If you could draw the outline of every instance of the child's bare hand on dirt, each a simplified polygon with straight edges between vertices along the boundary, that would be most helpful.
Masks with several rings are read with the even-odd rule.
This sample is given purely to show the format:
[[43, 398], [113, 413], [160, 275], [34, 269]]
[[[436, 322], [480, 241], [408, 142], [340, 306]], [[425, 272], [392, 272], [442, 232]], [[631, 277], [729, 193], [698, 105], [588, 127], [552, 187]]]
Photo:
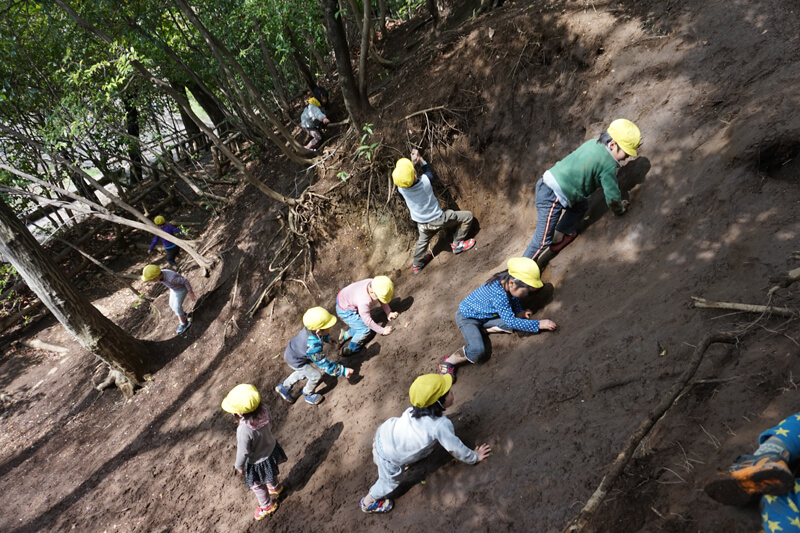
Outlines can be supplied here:
[[243, 475], [244, 473], [244, 471], [240, 469], [235, 469], [236, 471], [239, 475]]
[[393, 326], [389, 326], [385, 328], [382, 334], [383, 336], [387, 336], [391, 334], [393, 330]]
[[396, 312], [390, 312], [387, 317], [389, 321], [396, 319], [399, 315], [399, 313], [395, 311]]
[[413, 165], [419, 164], [418, 163], [421, 158], [418, 150], [417, 149], [413, 149], [411, 153], [410, 159]]
[[553, 321], [546, 319], [539, 321], [539, 329], [542, 330], [548, 330], [553, 331], [557, 329], [557, 326]]
[[627, 210], [629, 208], [630, 202], [627, 200], [622, 200], [621, 205], [622, 203], [623, 210]]
[[345, 368], [344, 377], [348, 379], [353, 375], [354, 371], [352, 368]]
[[532, 319], [534, 315], [532, 310], [526, 309], [516, 314], [517, 317], [523, 319]]
[[491, 447], [487, 444], [483, 444], [476, 447], [475, 450], [478, 455], [478, 461], [480, 462], [491, 454]]

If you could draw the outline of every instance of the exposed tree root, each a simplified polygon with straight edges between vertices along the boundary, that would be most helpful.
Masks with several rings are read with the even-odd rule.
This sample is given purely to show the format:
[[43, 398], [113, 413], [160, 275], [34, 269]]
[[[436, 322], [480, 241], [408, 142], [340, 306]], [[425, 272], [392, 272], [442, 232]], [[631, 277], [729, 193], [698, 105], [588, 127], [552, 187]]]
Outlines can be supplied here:
[[103, 368], [108, 368], [108, 373], [104, 381], [94, 386], [94, 388], [102, 393], [108, 388], [114, 385], [121, 391], [126, 400], [132, 397], [134, 393], [134, 385], [123, 373], [118, 370], [111, 368], [104, 364], [98, 366], [97, 370], [101, 370]]
[[799, 312], [788, 308], [737, 303], [733, 302], [723, 302], [711, 301], [698, 297], [692, 296], [693, 301], [692, 306], [696, 308], [708, 308], [734, 310], [768, 315], [772, 314], [791, 318], [799, 316]]

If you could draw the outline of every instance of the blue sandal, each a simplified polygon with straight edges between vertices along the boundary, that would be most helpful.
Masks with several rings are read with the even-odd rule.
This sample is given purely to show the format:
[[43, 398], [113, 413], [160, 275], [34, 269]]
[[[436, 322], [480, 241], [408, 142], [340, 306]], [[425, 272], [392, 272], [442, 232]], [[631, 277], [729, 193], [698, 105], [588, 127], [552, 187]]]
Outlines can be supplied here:
[[363, 497], [360, 502], [360, 509], [365, 513], [385, 513], [390, 511], [393, 507], [393, 501], [390, 499], [383, 499], [377, 500], [368, 506], [364, 504]]

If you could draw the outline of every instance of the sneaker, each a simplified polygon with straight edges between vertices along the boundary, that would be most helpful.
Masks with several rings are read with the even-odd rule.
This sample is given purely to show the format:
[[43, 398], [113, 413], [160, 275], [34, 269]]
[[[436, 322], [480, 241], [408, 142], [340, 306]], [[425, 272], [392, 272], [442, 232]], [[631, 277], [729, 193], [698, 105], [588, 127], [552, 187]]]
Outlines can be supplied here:
[[274, 498], [281, 494], [284, 490], [284, 486], [280, 483], [276, 486], [273, 486], [267, 485], [269, 495]]
[[191, 320], [187, 320], [187, 322], [179, 325], [176, 334], [179, 335], [183, 333], [189, 328], [191, 324]]
[[342, 356], [347, 357], [354, 355], [357, 352], [348, 347], [345, 347], [342, 351]]
[[304, 392], [303, 396], [306, 402], [312, 405], [317, 405], [321, 403], [325, 399], [322, 395], [317, 393], [305, 394]]
[[339, 345], [340, 346], [346, 342], [350, 340], [350, 336], [345, 329], [341, 329], [338, 337]]
[[292, 396], [289, 389], [287, 389], [282, 385], [284, 384], [280, 384], [274, 389], [283, 399], [289, 403], [294, 403], [295, 399]]
[[794, 477], [786, 462], [775, 454], [767, 454], [758, 456], [746, 455], [740, 456], [736, 461], [727, 471], [718, 473], [704, 488], [709, 497], [723, 504], [741, 506], [750, 502], [752, 496], [761, 494], [780, 495], [790, 492], [794, 486]]
[[451, 249], [454, 254], [458, 254], [463, 252], [469, 250], [475, 246], [476, 242], [474, 238], [473, 239], [463, 240], [455, 244], [451, 244]]
[[277, 510], [278, 506], [278, 501], [271, 501], [267, 506], [263, 507], [260, 506], [255, 509], [254, 516], [255, 520], [260, 520], [268, 515], [273, 513]]
[[413, 274], [419, 273], [427, 264], [433, 260], [433, 256], [431, 253], [427, 253], [422, 260], [422, 264], [420, 265], [412, 264], [411, 269]]
[[555, 244], [551, 244], [549, 247], [550, 251], [557, 253], [565, 247], [577, 237], [577, 230], [571, 234], [565, 235], [559, 243]]
[[508, 329], [498, 326], [493, 326], [485, 329], [486, 333], [504, 333], [511, 334], [512, 330]]
[[364, 504], [364, 501], [362, 497], [359, 505], [362, 512], [367, 513], [385, 513], [390, 511], [393, 507], [393, 501], [390, 499], [383, 499], [377, 500], [368, 506]]
[[456, 381], [455, 365], [443, 361], [443, 362], [438, 364], [438, 373], [441, 375], [448, 375], [448, 374], [452, 376], [452, 382], [455, 383]]

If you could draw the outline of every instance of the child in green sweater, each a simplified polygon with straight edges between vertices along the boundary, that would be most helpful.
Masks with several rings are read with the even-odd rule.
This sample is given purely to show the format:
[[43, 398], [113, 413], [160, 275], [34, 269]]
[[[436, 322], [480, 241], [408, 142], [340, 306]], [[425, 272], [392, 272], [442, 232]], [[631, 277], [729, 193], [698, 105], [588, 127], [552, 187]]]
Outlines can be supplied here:
[[627, 119], [618, 119], [613, 121], [597, 140], [589, 140], [545, 173], [536, 185], [537, 228], [534, 235], [522, 256], [537, 260], [548, 247], [552, 252], [557, 253], [577, 236], [577, 226], [588, 209], [588, 198], [597, 188], [602, 188], [609, 208], [617, 215], [623, 214], [628, 206], [628, 200], [622, 200], [615, 172], [628, 157], [637, 157], [637, 150], [641, 143], [641, 133], [637, 126]]

